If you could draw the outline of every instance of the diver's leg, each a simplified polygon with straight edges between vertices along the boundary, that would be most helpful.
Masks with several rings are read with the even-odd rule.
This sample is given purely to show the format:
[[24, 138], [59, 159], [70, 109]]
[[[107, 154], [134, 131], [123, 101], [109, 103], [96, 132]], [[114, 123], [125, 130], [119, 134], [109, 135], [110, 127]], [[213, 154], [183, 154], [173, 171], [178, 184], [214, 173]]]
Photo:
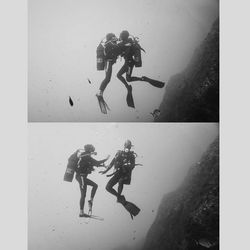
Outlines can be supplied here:
[[122, 193], [123, 187], [124, 183], [123, 185], [123, 179], [121, 178], [118, 183], [118, 194], [120, 198]]
[[86, 179], [86, 181], [87, 185], [92, 186], [91, 194], [90, 199], [88, 202], [89, 208], [89, 213], [92, 214], [93, 199], [94, 199], [98, 186], [97, 184], [89, 179]]
[[126, 73], [126, 81], [129, 82], [138, 81], [142, 81], [147, 82], [153, 86], [158, 88], [162, 88], [164, 87], [165, 83], [157, 80], [151, 79], [145, 76], [140, 77], [132, 76], [132, 72], [134, 67], [135, 66], [133, 62], [132, 62], [128, 64], [128, 69]]
[[83, 213], [84, 209], [85, 201], [86, 194], [87, 186], [84, 186], [84, 188], [80, 187], [81, 194], [80, 203], [80, 209]]
[[108, 182], [106, 186], [106, 190], [110, 193], [117, 197], [119, 196], [118, 192], [112, 187], [117, 184], [119, 182], [120, 176], [116, 174], [108, 181]]
[[145, 76], [142, 76], [142, 81], [148, 82], [150, 84], [155, 87], [159, 88], [163, 88], [165, 85], [165, 83], [160, 81], [149, 78]]
[[138, 81], [142, 81], [142, 77], [140, 77], [132, 76], [133, 68], [134, 68], [134, 64], [130, 64], [128, 67], [127, 71], [126, 72], [126, 81], [129, 82]]
[[89, 179], [86, 179], [86, 181], [87, 185], [92, 186], [91, 194], [90, 198], [92, 199], [90, 200], [93, 200], [97, 190], [98, 186], [97, 184]]
[[84, 177], [79, 175], [79, 176], [76, 177], [76, 178], [79, 183], [80, 190], [81, 194], [80, 203], [80, 216], [83, 216], [84, 214], [85, 196], [86, 198], [87, 185], [85, 181], [85, 178]]
[[106, 62], [105, 73], [105, 78], [102, 82], [100, 86], [98, 95], [101, 95], [102, 96], [104, 91], [106, 88], [111, 79], [112, 74], [112, 70], [113, 62], [109, 60]]
[[128, 66], [126, 62], [124, 64], [117, 74], [117, 78], [124, 84], [127, 89], [129, 88], [129, 86], [124, 77], [123, 78], [123, 74], [127, 72], [128, 68]]
[[124, 195], [122, 195], [122, 193], [124, 185], [124, 179], [122, 178], [120, 178], [118, 184], [118, 193], [117, 202], [124, 204], [125, 204], [126, 200]]
[[[135, 106], [133, 98], [132, 89], [132, 85], [128, 85], [127, 89], [128, 91], [126, 99], [127, 105], [132, 108], [135, 108]], [[126, 72], [126, 80], [129, 82], [133, 81], [131, 80], [131, 76], [133, 68], [133, 64], [132, 66], [131, 63], [127, 63], [128, 67], [127, 65]]]
[[124, 184], [123, 183], [123, 179], [120, 179], [118, 183], [118, 195], [121, 196], [121, 192], [122, 194]]
[[124, 73], [128, 72], [129, 68], [129, 66], [127, 62], [125, 61], [124, 65], [123, 66], [117, 74], [118, 79], [122, 81], [124, 84], [128, 92], [127, 94], [126, 101], [128, 106], [134, 108], [135, 108], [132, 92], [132, 86], [128, 84], [123, 76]]

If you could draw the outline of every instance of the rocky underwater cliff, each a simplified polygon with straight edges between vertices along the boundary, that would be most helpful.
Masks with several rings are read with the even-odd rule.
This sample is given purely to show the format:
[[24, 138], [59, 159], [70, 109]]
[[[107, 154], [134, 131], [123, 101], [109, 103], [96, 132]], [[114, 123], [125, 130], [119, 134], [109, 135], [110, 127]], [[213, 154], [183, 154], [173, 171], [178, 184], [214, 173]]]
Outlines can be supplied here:
[[160, 116], [154, 119], [157, 122], [219, 122], [219, 18], [214, 23], [210, 31], [205, 39], [200, 46], [200, 47], [196, 49], [190, 63], [184, 71], [170, 78], [170, 79], [166, 87], [164, 96], [159, 108], [161, 112]]
[[148, 232], [144, 245], [143, 250], [174, 250], [219, 249], [219, 139], [217, 138], [203, 155], [200, 161], [191, 167], [182, 185], [176, 190], [164, 196], [158, 210], [158, 212], [155, 220]]

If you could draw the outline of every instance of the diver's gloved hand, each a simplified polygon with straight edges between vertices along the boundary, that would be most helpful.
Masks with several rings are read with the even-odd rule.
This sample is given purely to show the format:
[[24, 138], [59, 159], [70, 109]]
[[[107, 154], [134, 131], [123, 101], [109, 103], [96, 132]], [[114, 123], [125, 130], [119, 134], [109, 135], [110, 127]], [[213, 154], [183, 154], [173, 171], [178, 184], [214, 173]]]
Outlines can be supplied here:
[[99, 171], [100, 174], [104, 174], [107, 173], [110, 168], [110, 165], [104, 166], [106, 165], [102, 166], [106, 168], [106, 169], [102, 171]]

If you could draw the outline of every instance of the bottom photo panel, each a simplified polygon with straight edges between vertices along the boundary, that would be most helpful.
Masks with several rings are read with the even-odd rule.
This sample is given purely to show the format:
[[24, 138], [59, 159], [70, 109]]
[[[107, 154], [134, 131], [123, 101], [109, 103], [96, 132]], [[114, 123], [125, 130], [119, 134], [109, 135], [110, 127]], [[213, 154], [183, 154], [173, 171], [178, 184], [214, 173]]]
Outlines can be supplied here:
[[219, 123], [36, 123], [29, 123], [28, 152], [28, 250], [170, 250], [219, 249]]

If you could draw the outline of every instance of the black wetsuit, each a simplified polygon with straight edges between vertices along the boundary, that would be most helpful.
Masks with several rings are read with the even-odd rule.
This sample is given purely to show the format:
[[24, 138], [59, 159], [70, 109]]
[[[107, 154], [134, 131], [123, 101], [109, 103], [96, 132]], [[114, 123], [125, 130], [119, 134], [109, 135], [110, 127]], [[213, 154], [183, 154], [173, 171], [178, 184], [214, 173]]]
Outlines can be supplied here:
[[[134, 53], [133, 40], [130, 38], [128, 38], [128, 40], [120, 42], [118, 45], [119, 47], [120, 55], [125, 58], [123, 59], [125, 60], [124, 64], [117, 74], [118, 79], [124, 84], [127, 89], [128, 89], [128, 85], [129, 86], [127, 82], [140, 81], [142, 81], [142, 79], [143, 78], [139, 77], [132, 76], [132, 72], [135, 65], [135, 62], [133, 57]], [[126, 80], [123, 76], [124, 73], [126, 73]]]
[[[125, 151], [118, 151], [114, 159], [111, 161], [110, 166], [114, 166], [115, 170], [115, 172], [111, 179], [109, 181], [106, 186], [106, 190], [118, 198], [120, 197], [123, 189], [123, 184], [129, 185], [131, 182], [131, 178], [132, 170], [134, 169], [135, 165], [135, 155], [133, 151], [130, 151], [126, 153]], [[117, 184], [118, 182], [118, 192], [112, 187]]]
[[120, 49], [116, 43], [111, 41], [109, 41], [104, 44], [105, 50], [105, 77], [101, 84], [99, 89], [103, 92], [105, 92], [104, 91], [111, 79], [112, 73], [112, 67], [114, 63], [115, 63], [120, 52]]
[[82, 209], [84, 208], [87, 186], [92, 186], [91, 194], [91, 198], [94, 198], [98, 185], [94, 182], [87, 178], [88, 174], [89, 174], [93, 171], [93, 167], [95, 166], [97, 167], [99, 166], [106, 161], [106, 159], [98, 161], [94, 159], [88, 154], [80, 158], [79, 163], [78, 161], [79, 166], [76, 170], [76, 179], [79, 183], [81, 195], [80, 204], [80, 209]]

